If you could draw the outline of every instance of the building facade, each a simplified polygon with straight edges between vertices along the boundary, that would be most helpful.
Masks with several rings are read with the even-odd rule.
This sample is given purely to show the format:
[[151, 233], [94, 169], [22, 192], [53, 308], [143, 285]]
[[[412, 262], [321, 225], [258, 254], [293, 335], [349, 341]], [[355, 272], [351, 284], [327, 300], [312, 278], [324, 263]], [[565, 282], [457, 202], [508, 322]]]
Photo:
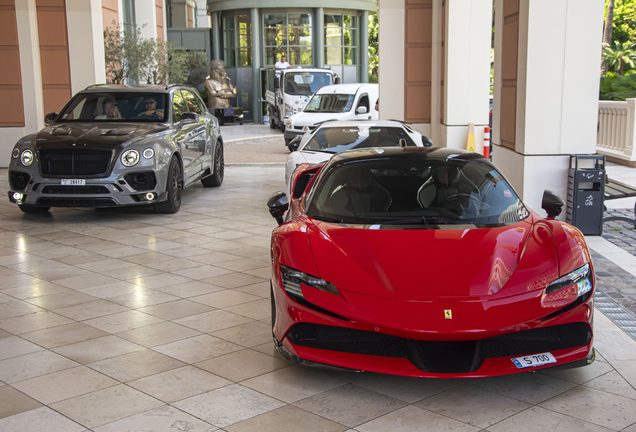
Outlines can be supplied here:
[[312, 0], [207, 0], [207, 10], [210, 17], [212, 36], [212, 58], [224, 60], [229, 77], [237, 87], [238, 94], [236, 105], [242, 107], [247, 118], [259, 121], [264, 113], [262, 99], [264, 98], [266, 69], [271, 68], [285, 54], [290, 65], [300, 67], [329, 67], [341, 77], [342, 82], [368, 82], [368, 14], [377, 12], [377, 0], [327, 0], [319, 2]]
[[379, 47], [380, 119], [395, 118], [413, 123], [414, 128], [432, 138], [434, 144], [454, 148], [466, 148], [469, 125], [474, 125], [478, 153], [482, 151], [483, 133], [489, 119], [490, 73], [493, 19], [494, 12], [493, 159], [530, 208], [542, 214], [541, 202], [544, 189], [552, 190], [566, 198], [570, 154], [595, 154], [602, 36], [605, 0], [379, 0]]
[[128, 27], [140, 26], [144, 38], [166, 39], [165, 0], [0, 0], [0, 50], [3, 54], [3, 60], [0, 64], [0, 97], [9, 103], [0, 104], [0, 167], [8, 167], [11, 150], [16, 141], [23, 136], [35, 132], [44, 126], [43, 118], [46, 113], [60, 111], [73, 94], [92, 84], [106, 82], [103, 31], [115, 22]]

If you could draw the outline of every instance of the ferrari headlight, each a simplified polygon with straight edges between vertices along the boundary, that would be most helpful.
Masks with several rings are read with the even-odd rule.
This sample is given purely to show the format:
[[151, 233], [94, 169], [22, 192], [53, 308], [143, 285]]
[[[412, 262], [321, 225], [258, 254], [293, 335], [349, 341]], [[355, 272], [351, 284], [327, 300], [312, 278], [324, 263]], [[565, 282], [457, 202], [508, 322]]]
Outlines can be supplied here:
[[121, 159], [122, 164], [128, 167], [131, 167], [135, 165], [139, 162], [140, 158], [139, 152], [136, 150], [131, 149], [126, 151], [122, 154]]
[[329, 282], [319, 278], [309, 275], [305, 273], [283, 265], [280, 265], [284, 289], [290, 294], [303, 297], [302, 291], [300, 285], [301, 284], [326, 292], [334, 294], [339, 294], [337, 287]]
[[591, 273], [591, 269], [589, 263], [552, 282], [546, 287], [546, 294], [549, 294], [571, 286], [576, 284], [579, 297], [591, 291], [592, 290]]
[[33, 161], [33, 153], [31, 150], [27, 149], [28, 150], [24, 150], [21, 154], [21, 161], [22, 165], [26, 167], [31, 165]]

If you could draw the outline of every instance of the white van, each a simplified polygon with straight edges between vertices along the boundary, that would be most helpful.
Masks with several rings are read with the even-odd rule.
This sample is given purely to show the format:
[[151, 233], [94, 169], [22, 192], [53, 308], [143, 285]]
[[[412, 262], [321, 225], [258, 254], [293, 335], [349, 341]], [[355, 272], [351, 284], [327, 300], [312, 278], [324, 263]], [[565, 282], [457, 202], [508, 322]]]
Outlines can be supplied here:
[[294, 144], [289, 144], [295, 137], [302, 136], [306, 131], [315, 129], [317, 124], [331, 120], [340, 120], [344, 121], [355, 120], [378, 120], [378, 112], [375, 107], [379, 94], [379, 84], [338, 84], [323, 87], [316, 91], [302, 111], [285, 120], [285, 143], [292, 152], [297, 148], [298, 139]]

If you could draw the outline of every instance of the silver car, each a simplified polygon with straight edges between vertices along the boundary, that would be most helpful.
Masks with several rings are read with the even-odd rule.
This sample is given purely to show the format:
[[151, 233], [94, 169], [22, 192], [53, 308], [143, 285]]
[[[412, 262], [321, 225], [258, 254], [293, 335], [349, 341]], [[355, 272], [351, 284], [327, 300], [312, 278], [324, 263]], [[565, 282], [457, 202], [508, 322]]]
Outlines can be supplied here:
[[196, 90], [185, 86], [146, 86], [100, 85], [90, 87], [76, 94], [60, 113], [50, 113], [45, 116], [46, 127], [37, 133], [25, 136], [14, 146], [8, 174], [10, 186], [9, 199], [25, 213], [43, 213], [54, 207], [110, 207], [128, 205], [152, 205], [158, 213], [175, 213], [180, 209], [183, 189], [200, 180], [205, 187], [216, 187], [222, 185], [224, 174], [223, 143], [217, 119], [209, 113]]

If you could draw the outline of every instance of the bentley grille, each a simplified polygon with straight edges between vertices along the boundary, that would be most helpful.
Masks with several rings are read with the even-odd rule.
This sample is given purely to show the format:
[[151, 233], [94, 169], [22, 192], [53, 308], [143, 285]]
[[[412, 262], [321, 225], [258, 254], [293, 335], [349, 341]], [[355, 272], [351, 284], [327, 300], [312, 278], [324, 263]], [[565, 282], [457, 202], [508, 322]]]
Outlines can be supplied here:
[[43, 175], [65, 175], [70, 176], [93, 175], [103, 175], [107, 174], [112, 153], [112, 151], [76, 149], [55, 149], [51, 150], [40, 150], [40, 162]]

